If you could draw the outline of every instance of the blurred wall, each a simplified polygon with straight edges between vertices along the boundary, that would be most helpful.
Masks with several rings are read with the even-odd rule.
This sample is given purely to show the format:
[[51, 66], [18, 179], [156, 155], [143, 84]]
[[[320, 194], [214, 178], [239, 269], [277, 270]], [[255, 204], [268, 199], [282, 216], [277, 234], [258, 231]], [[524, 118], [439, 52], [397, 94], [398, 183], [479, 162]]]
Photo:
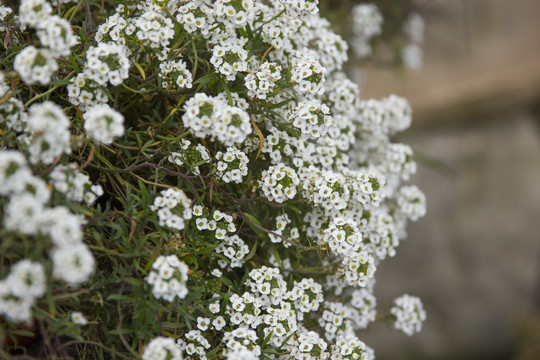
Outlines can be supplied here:
[[381, 324], [375, 325], [362, 339], [376, 350], [377, 359], [500, 359], [527, 360], [540, 359], [540, 143], [539, 112], [534, 112], [540, 101], [540, 0], [497, 0], [443, 1], [419, 1], [426, 22], [425, 63], [422, 70], [404, 75], [391, 70], [368, 69], [363, 97], [380, 97], [395, 93], [406, 97], [412, 104], [415, 124], [397, 140], [412, 145], [420, 170], [412, 181], [425, 191], [428, 201], [428, 215], [410, 226], [408, 239], [401, 244], [396, 258], [384, 262], [378, 270], [376, 291], [380, 308], [390, 304], [393, 298], [404, 293], [423, 297], [428, 316], [423, 332], [410, 338]]

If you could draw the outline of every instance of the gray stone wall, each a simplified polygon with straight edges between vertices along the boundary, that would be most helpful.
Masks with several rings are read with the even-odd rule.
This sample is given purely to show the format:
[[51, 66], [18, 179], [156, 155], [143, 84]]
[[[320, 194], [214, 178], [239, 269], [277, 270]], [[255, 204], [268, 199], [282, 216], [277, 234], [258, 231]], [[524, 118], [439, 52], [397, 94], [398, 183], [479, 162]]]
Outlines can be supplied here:
[[376, 350], [377, 359], [502, 359], [527, 360], [540, 359], [540, 129], [540, 115], [530, 110], [540, 97], [540, 2], [532, 0], [500, 1], [424, 1], [426, 21], [425, 68], [421, 71], [403, 76], [387, 70], [369, 69], [363, 97], [379, 97], [394, 93], [407, 97], [413, 106], [416, 124], [398, 140], [411, 145], [415, 151], [419, 172], [412, 181], [425, 191], [428, 202], [427, 216], [409, 227], [409, 238], [400, 245], [396, 258], [387, 260], [378, 270], [376, 291], [380, 307], [389, 306], [393, 298], [405, 293], [422, 297], [428, 314], [423, 333], [408, 338], [381, 323], [371, 327], [363, 339]]

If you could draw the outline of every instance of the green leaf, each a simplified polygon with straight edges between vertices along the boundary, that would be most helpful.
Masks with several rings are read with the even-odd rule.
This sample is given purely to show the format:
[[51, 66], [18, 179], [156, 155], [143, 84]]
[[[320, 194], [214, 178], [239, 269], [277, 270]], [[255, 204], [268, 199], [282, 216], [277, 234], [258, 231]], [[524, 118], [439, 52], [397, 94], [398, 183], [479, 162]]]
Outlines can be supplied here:
[[141, 65], [136, 62], [137, 61], [132, 61], [135, 66], [139, 71], [139, 72], [141, 75], [144, 81], [145, 79], [146, 81], [146, 74], [144, 70], [141, 66]]
[[22, 329], [16, 329], [10, 332], [14, 335], [26, 337], [35, 337], [36, 334], [28, 330]]
[[[246, 222], [246, 223], [257, 235], [266, 237], [266, 233], [259, 228], [255, 226], [251, 223], [250, 222]], [[252, 215], [248, 213], [244, 213], [245, 216], [254, 223], [260, 226], [261, 227], [263, 227], [261, 223], [257, 218]]]
[[119, 294], [111, 294], [105, 299], [110, 300], [116, 300], [130, 302], [135, 302], [136, 299], [135, 299], [131, 297]]
[[255, 242], [255, 243], [252, 248], [248, 255], [246, 256], [244, 260], [247, 261], [248, 261], [253, 257], [255, 253], [257, 248], [258, 242]]

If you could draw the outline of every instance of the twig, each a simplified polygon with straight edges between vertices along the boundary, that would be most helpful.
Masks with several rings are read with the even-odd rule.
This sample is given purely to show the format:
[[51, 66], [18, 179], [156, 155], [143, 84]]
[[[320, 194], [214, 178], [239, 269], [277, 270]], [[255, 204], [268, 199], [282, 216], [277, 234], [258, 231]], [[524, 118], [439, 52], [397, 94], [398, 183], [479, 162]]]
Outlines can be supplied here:
[[86, 168], [90, 163], [93, 160], [96, 147], [94, 146], [96, 145], [92, 145], [88, 158], [79, 168], [79, 170], [82, 170]]
[[88, 340], [73, 340], [65, 343], [60, 346], [59, 348], [63, 348], [74, 344], [84, 344], [97, 346], [111, 353], [124, 359], [128, 359], [129, 360], [133, 358], [131, 358], [126, 356], [121, 353], [109, 348], [106, 346], [100, 343]]

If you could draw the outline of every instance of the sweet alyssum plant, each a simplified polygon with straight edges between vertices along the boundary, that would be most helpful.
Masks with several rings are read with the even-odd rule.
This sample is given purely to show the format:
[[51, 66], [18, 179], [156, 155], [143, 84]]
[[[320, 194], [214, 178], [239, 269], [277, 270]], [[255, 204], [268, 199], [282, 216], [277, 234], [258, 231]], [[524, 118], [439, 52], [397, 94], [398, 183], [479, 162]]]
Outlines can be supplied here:
[[[390, 138], [410, 125], [412, 112], [406, 100], [393, 95], [380, 100], [360, 100], [358, 87], [341, 71], [349, 46], [318, 13], [317, 0], [224, 0], [208, 1], [24, 0], [0, 4], [0, 35], [4, 46], [0, 54], [0, 222], [0, 354], [4, 357], [75, 358], [216, 359], [374, 359], [374, 351], [361, 341], [361, 331], [374, 321], [395, 321], [395, 327], [409, 334], [419, 331], [425, 316], [420, 299], [406, 295], [397, 299], [391, 310], [377, 310], [373, 291], [377, 266], [388, 256], [394, 256], [400, 241], [406, 237], [406, 223], [425, 215], [425, 197], [417, 187], [401, 185], [416, 169], [410, 146], [391, 142]], [[356, 27], [366, 46], [378, 29]], [[382, 18], [369, 15], [366, 24], [378, 27]]]

